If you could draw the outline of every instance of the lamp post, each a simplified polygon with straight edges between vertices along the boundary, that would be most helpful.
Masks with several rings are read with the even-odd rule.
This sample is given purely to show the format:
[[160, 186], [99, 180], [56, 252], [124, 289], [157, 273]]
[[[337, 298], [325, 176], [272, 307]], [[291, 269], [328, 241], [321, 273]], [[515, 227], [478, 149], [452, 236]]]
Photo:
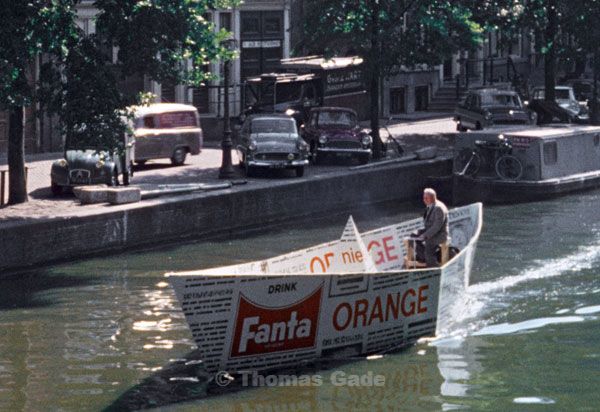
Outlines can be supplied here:
[[[231, 151], [233, 144], [231, 136], [229, 100], [230, 74], [231, 61], [230, 58], [224, 62], [224, 68], [223, 72], [224, 76], [224, 108], [223, 135], [221, 144], [222, 152], [222, 163], [219, 172], [219, 179], [228, 179], [234, 177], [235, 173], [233, 169]], [[230, 51], [234, 51], [236, 47], [236, 41], [233, 39], [229, 39], [224, 42], [224, 46]]]

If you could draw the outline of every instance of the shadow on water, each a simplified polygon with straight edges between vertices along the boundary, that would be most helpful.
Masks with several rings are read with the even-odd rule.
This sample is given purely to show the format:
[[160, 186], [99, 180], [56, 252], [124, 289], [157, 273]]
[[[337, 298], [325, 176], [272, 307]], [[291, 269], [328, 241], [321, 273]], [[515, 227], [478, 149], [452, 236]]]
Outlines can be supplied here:
[[[267, 372], [238, 374], [233, 377], [220, 372], [213, 376], [207, 373], [201, 361], [199, 351], [189, 352], [184, 358], [171, 363], [125, 392], [103, 411], [105, 412], [142, 410], [156, 408], [183, 407], [184, 403], [193, 410], [201, 407], [196, 402], [213, 400], [217, 408], [225, 401], [230, 409], [246, 404], [251, 408], [302, 410], [314, 409], [328, 405], [332, 407], [362, 409], [400, 407], [404, 404], [427, 403], [429, 411], [437, 401], [430, 396], [437, 392], [441, 382], [438, 369], [433, 365], [416, 358], [410, 352], [414, 350], [414, 345], [408, 345], [372, 357], [379, 360], [369, 360], [365, 356], [322, 359], [293, 368], [271, 370]], [[342, 372], [346, 377], [354, 374], [384, 377], [384, 385], [340, 385], [332, 384], [334, 374]], [[267, 380], [273, 377], [279, 380], [274, 383]]]
[[[104, 412], [131, 411], [159, 408], [165, 408], [186, 403], [233, 395], [260, 389], [264, 386], [290, 387], [299, 386], [321, 386], [322, 384], [312, 385], [294, 384], [293, 379], [311, 379], [315, 376], [321, 377], [340, 369], [350, 369], [356, 366], [362, 371], [365, 367], [358, 364], [367, 360], [365, 356], [346, 358], [323, 358], [294, 368], [276, 369], [258, 374], [239, 374], [232, 376], [219, 372], [213, 376], [205, 370], [198, 351], [191, 351], [185, 357], [169, 364], [125, 392], [110, 405], [103, 410]], [[260, 383], [260, 379], [271, 376], [280, 377], [282, 383], [272, 385]], [[281, 398], [269, 398], [269, 404], [274, 408], [283, 403], [290, 402], [285, 396]], [[406, 353], [413, 346], [405, 346], [385, 353], [387, 355]], [[406, 376], [391, 381], [406, 380], [412, 380], [415, 376], [414, 369]], [[372, 369], [384, 371], [385, 362], [379, 362], [378, 366], [373, 365]], [[286, 385], [286, 379], [290, 379]], [[215, 381], [224, 382], [219, 384]]]
[[44, 292], [64, 288], [79, 287], [99, 283], [101, 279], [85, 278], [73, 276], [60, 273], [51, 273], [48, 269], [39, 271], [22, 273], [4, 278], [0, 279], [0, 311], [50, 306], [58, 303], [49, 296], [44, 295]]

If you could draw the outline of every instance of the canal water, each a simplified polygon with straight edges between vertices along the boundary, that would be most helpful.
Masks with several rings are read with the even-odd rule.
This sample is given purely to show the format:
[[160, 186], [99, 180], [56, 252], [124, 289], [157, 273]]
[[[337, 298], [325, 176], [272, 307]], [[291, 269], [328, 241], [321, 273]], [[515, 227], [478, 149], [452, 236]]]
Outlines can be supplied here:
[[[456, 320], [450, 333], [400, 352], [367, 359], [356, 359], [336, 365], [318, 365], [304, 371], [317, 385], [247, 388], [236, 384], [223, 388], [208, 383], [194, 354], [191, 336], [163, 274], [167, 271], [187, 270], [264, 258], [340, 237], [347, 214], [289, 223], [262, 233], [249, 234], [234, 239], [191, 243], [49, 267], [0, 283], [0, 411], [92, 410], [122, 410], [157, 407], [163, 410], [235, 410], [242, 411], [363, 410], [388, 409], [418, 411], [463, 409], [482, 410], [598, 410], [600, 406], [598, 387], [600, 372], [600, 191], [543, 202], [484, 208], [484, 224], [463, 318]], [[417, 216], [421, 208], [410, 204], [386, 204], [353, 213], [361, 231]], [[366, 376], [364, 386], [348, 386], [351, 375]], [[384, 386], [369, 386], [368, 377], [384, 377]]]

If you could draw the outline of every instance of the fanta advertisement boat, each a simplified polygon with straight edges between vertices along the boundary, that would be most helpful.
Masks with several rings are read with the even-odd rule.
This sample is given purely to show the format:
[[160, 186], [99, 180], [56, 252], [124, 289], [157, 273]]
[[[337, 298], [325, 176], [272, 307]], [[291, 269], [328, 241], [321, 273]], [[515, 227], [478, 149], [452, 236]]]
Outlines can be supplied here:
[[351, 216], [340, 239], [264, 260], [204, 270], [167, 274], [185, 315], [200, 354], [208, 372], [226, 371], [230, 373], [291, 367], [323, 358], [338, 359], [387, 352], [413, 344], [420, 338], [441, 333], [452, 324], [452, 320], [461, 310], [462, 297], [468, 284], [475, 250], [482, 223], [482, 207], [479, 203], [449, 210], [451, 244], [458, 252], [438, 268], [406, 268], [406, 248], [404, 239], [424, 224], [420, 218], [366, 232], [360, 234]]

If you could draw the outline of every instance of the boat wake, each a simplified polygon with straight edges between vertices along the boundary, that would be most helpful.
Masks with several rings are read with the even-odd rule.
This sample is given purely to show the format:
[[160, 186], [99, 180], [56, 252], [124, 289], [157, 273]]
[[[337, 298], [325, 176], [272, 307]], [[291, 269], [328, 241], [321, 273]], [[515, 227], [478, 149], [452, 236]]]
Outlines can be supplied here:
[[[459, 304], [455, 304], [451, 323], [444, 326], [443, 331], [432, 343], [461, 339], [470, 335], [476, 335], [493, 334], [497, 330], [503, 333], [510, 333], [521, 330], [518, 325], [505, 328], [500, 325], [490, 325], [495, 319], [484, 316], [499, 307], [505, 307], [510, 303], [506, 300], [515, 295], [504, 292], [523, 283], [570, 274], [593, 268], [600, 259], [600, 239], [595, 244], [582, 247], [573, 253], [559, 258], [538, 262], [518, 275], [505, 276], [495, 280], [475, 284], [468, 286]], [[531, 326], [540, 327], [548, 322], [534, 322], [526, 321], [526, 330]], [[561, 319], [553, 319], [550, 323], [564, 323]]]

